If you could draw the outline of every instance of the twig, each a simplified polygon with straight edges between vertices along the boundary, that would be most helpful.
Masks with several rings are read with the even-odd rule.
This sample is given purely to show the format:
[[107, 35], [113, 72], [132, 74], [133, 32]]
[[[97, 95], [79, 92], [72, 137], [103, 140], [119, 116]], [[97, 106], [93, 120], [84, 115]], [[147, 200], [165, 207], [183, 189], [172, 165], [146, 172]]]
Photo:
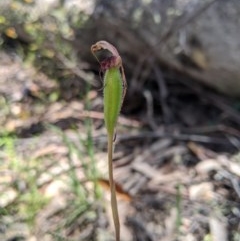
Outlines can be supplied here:
[[56, 57], [57, 57], [60, 62], [61, 60], [61, 62], [66, 68], [70, 70], [77, 76], [86, 82], [96, 87], [97, 86], [97, 82], [96, 82], [93, 74], [88, 73], [88, 74], [79, 68], [78, 68], [76, 63], [74, 63], [70, 60], [66, 58], [63, 54], [59, 53], [57, 53]]
[[232, 118], [232, 120], [238, 124], [240, 123], [240, 113], [228, 104], [226, 102], [222, 97], [215, 93], [211, 92], [199, 84], [195, 83], [193, 86], [192, 81], [191, 81], [186, 78], [179, 78], [178, 80], [182, 83], [187, 86], [191, 89], [195, 91], [198, 96], [204, 101], [208, 100], [210, 104], [215, 106], [226, 113], [227, 114]]
[[191, 133], [207, 133], [218, 132], [222, 132], [222, 133], [238, 137], [240, 137], [240, 131], [234, 128], [220, 124], [216, 124], [218, 125], [213, 125], [201, 126], [190, 128], [182, 128], [180, 129], [184, 132]]
[[226, 145], [233, 145], [225, 138], [221, 138], [211, 137], [204, 135], [199, 135], [181, 134], [175, 134], [164, 132], [145, 132], [140, 134], [122, 135], [118, 135], [118, 141], [124, 141], [132, 139], [144, 139], [148, 138], [152, 139], [159, 138], [170, 138], [175, 140], [184, 141], [193, 141], [203, 143], [223, 144]]
[[170, 109], [167, 104], [166, 101], [168, 96], [168, 92], [166, 84], [161, 71], [160, 70], [157, 66], [156, 63], [153, 68], [156, 76], [157, 84], [158, 82], [159, 91], [160, 101], [162, 109], [163, 115], [163, 116], [165, 123], [167, 123], [169, 122], [171, 118], [171, 114]]
[[222, 170], [220, 173], [223, 177], [229, 180], [230, 180], [231, 183], [233, 188], [240, 199], [240, 186], [238, 180], [238, 178], [234, 177], [233, 174], [232, 174], [229, 172], [225, 170]]
[[147, 106], [147, 116], [148, 122], [153, 130], [157, 130], [157, 125], [154, 120], [153, 105], [153, 99], [150, 91], [149, 90], [145, 90], [143, 93], [146, 100]]

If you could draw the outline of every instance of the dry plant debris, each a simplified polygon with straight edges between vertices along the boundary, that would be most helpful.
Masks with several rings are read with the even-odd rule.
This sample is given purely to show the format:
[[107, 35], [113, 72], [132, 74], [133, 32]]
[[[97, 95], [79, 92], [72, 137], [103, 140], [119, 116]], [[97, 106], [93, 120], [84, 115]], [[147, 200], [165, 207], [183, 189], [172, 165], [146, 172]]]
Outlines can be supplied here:
[[[154, 88], [145, 95], [145, 109], [139, 107], [139, 103], [135, 103], [131, 96], [133, 89], [129, 86], [130, 95], [126, 97], [135, 107], [135, 114], [121, 115], [119, 119], [119, 130], [113, 164], [116, 178], [122, 236], [125, 241], [190, 240], [220, 240], [218, 230], [221, 230], [221, 240], [239, 241], [240, 200], [240, 166], [239, 149], [240, 137], [239, 112], [233, 108], [232, 100], [213, 93], [209, 90], [204, 91], [202, 87], [196, 88], [191, 86], [188, 80], [184, 83], [157, 68], [159, 86], [165, 86], [165, 92], [159, 94]], [[4, 131], [13, 133], [9, 136], [1, 132], [0, 159], [1, 163], [0, 176], [0, 208], [1, 212], [0, 223], [0, 240], [6, 241], [21, 238], [25, 240], [113, 240], [113, 232], [110, 212], [109, 185], [107, 179], [105, 155], [107, 139], [104, 135], [102, 110], [100, 104], [101, 96], [95, 89], [90, 93], [92, 106], [87, 110], [84, 100], [74, 99], [67, 101], [56, 100], [48, 103], [41, 99], [42, 94], [50, 93], [58, 88], [55, 82], [49, 79], [44, 75], [24, 68], [19, 60], [3, 58], [5, 62], [0, 65], [0, 81], [1, 105], [8, 108], [1, 108], [0, 124]], [[87, 119], [92, 121], [90, 128], [96, 166], [98, 173], [96, 181], [102, 192], [101, 198], [95, 197], [96, 187], [86, 172], [86, 165], [92, 162], [88, 147]], [[25, 203], [31, 203], [36, 209], [32, 216], [28, 225], [29, 219]], [[76, 203], [76, 190], [82, 190], [84, 196], [81, 202]], [[81, 186], [73, 190], [73, 173]], [[160, 100], [161, 106], [155, 106], [156, 98]], [[29, 92], [22, 92], [27, 85]], [[47, 125], [58, 127], [56, 131]], [[14, 133], [14, 142], [9, 138]], [[13, 71], [7, 73], [6, 66]], [[37, 77], [41, 81], [34, 81]], [[34, 179], [34, 188], [31, 184]]]

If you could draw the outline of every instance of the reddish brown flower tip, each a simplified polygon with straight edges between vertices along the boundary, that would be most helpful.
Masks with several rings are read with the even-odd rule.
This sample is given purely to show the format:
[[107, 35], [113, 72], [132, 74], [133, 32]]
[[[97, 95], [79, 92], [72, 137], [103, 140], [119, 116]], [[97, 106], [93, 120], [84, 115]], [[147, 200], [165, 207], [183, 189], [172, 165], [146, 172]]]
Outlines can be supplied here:
[[119, 65], [117, 61], [118, 61], [118, 58], [115, 56], [111, 56], [104, 59], [104, 60], [100, 62], [100, 67], [102, 72], [103, 72], [110, 68], [115, 67]]

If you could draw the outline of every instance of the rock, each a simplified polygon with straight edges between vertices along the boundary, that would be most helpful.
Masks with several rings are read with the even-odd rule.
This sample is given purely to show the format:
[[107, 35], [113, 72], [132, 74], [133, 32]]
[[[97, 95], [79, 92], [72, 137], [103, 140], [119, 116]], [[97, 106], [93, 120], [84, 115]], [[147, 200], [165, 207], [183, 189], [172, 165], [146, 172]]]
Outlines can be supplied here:
[[197, 200], [208, 201], [212, 201], [214, 197], [214, 195], [213, 184], [209, 182], [204, 182], [202, 183], [190, 186], [189, 189], [189, 196], [191, 200]]
[[[42, 0], [38, 0], [31, 4], [25, 4], [23, 8], [18, 3], [15, 7], [22, 15], [29, 14], [29, 18], [37, 21], [46, 16], [53, 15], [53, 10], [62, 5], [65, 9], [65, 15], [69, 14], [72, 15], [72, 10], [78, 14], [82, 14], [82, 25], [78, 28], [74, 29], [75, 40], [69, 40], [77, 52], [81, 53], [81, 58], [85, 60], [90, 60], [89, 49], [90, 45], [100, 39], [105, 39], [116, 44], [119, 48], [125, 63], [129, 61], [130, 67], [127, 63], [126, 70], [132, 71], [132, 67], [137, 64], [141, 58], [149, 59], [153, 57], [154, 61], [161, 63], [190, 76], [192, 79], [200, 81], [223, 93], [233, 96], [240, 96], [240, 50], [239, 41], [240, 35], [239, 31], [240, 25], [239, 17], [240, 5], [240, 0], [194, 0], [170, 0], [166, 1], [140, 0], [124, 0], [116, 2], [90, 0], [86, 2], [73, 0], [64, 1], [54, 0], [44, 0], [44, 5]], [[0, 3], [0, 8], [3, 12], [11, 5], [11, 1], [7, 0]], [[16, 30], [19, 36], [29, 42], [21, 29], [17, 25]]]
[[240, 35], [239, 31], [240, 27], [239, 15], [240, 7], [240, 1], [236, 0], [220, 1], [208, 0], [192, 0], [142, 1], [138, 0], [132, 1], [125, 0], [112, 3], [106, 0], [96, 2], [93, 16], [90, 21], [92, 28], [81, 30], [77, 34], [82, 36], [76, 40], [76, 47], [81, 50], [81, 56], [88, 55], [84, 53], [87, 42], [92, 43], [103, 38], [115, 43], [121, 50], [122, 56], [126, 61], [129, 55], [133, 66], [137, 63], [132, 61], [133, 59], [138, 60], [142, 57], [153, 57], [160, 62], [164, 63], [219, 91], [232, 96], [240, 96], [240, 47], [239, 43]]
[[[217, 1], [210, 6], [200, 15], [183, 28], [178, 31], [178, 41], [177, 39], [177, 35], [171, 37], [172, 39], [166, 46], [170, 47], [169, 56], [177, 65], [184, 68], [189, 73], [208, 85], [211, 86], [220, 91], [227, 94], [240, 96], [240, 73], [239, 69], [240, 59], [240, 49], [239, 40], [240, 36], [239, 32], [240, 24], [239, 18], [240, 2], [235, 0], [230, 0], [228, 1]], [[192, 65], [187, 66], [186, 61], [179, 61], [180, 55], [185, 56], [195, 64], [195, 67]], [[169, 43], [175, 39], [175, 44], [171, 44]], [[181, 35], [184, 39], [181, 44]], [[175, 51], [177, 47], [180, 51]]]
[[203, 161], [202, 161], [197, 164], [195, 168], [196, 168], [197, 173], [202, 175], [206, 175], [213, 171], [217, 171], [222, 169], [221, 166], [222, 166], [221, 163], [220, 163], [216, 160], [212, 159], [208, 159]]
[[15, 189], [11, 188], [8, 188], [10, 189], [3, 191], [5, 192], [1, 194], [0, 197], [0, 208], [4, 208], [14, 201], [17, 198], [18, 194]]

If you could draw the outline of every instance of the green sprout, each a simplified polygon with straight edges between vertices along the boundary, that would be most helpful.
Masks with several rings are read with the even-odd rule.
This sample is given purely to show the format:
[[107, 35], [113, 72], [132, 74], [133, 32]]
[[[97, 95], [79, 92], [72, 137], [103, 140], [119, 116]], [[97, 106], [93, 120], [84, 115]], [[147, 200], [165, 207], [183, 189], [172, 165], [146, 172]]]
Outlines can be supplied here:
[[114, 46], [109, 43], [105, 41], [100, 41], [91, 46], [91, 51], [98, 61], [95, 52], [100, 50], [105, 49], [111, 52], [112, 56], [107, 58], [100, 62], [101, 70], [104, 74], [104, 115], [105, 125], [107, 130], [108, 140], [108, 161], [109, 175], [109, 179], [111, 194], [111, 202], [112, 212], [115, 229], [115, 233], [116, 241], [120, 241], [120, 226], [119, 219], [115, 186], [113, 175], [113, 168], [112, 164], [113, 154], [113, 145], [115, 133], [115, 129], [120, 111], [126, 92], [126, 81], [123, 67], [121, 58], [117, 50]]

